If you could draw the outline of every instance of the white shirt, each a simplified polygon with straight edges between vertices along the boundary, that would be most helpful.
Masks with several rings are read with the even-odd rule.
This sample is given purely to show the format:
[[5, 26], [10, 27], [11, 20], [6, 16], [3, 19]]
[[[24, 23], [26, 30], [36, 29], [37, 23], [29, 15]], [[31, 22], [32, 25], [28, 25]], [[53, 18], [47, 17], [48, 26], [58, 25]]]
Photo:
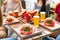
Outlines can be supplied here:
[[[8, 11], [13, 10], [11, 11], [18, 10], [18, 3], [11, 2], [13, 1], [11, 0], [6, 0], [7, 2], [6, 6], [2, 5], [3, 14], [5, 10], [5, 14], [6, 13], [8, 13]], [[21, 2], [20, 3], [21, 5]], [[7, 9], [5, 9], [5, 8], [6, 8]]]
[[26, 4], [26, 9], [29, 10], [34, 10], [34, 3], [38, 1], [36, 0], [25, 0]]

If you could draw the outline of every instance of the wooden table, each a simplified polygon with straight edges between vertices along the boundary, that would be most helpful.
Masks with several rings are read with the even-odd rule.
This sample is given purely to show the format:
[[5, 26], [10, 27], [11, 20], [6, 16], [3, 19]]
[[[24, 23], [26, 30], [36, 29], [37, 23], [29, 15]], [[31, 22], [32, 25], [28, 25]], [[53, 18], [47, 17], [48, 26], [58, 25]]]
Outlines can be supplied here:
[[[41, 31], [42, 29], [42, 34], [36, 37], [32, 37], [33, 40], [42, 38], [48, 36], [49, 36], [53, 34], [59, 34], [60, 32], [60, 30], [57, 30], [53, 32], [41, 26], [42, 27], [39, 27]], [[21, 39], [22, 40], [26, 40], [21, 38], [21, 37], [17, 31], [18, 30], [15, 30], [16, 29], [18, 28], [14, 25], [20, 25], [24, 23], [20, 20], [20, 22], [18, 23], [7, 25], [13, 30], [14, 30], [14, 31]], [[4, 16], [4, 18], [5, 18], [5, 17]], [[27, 38], [27, 40], [28, 40], [28, 39]]]
[[51, 32], [51, 36], [56, 37], [59, 33], [60, 35], [60, 23], [56, 21], [55, 22], [55, 26], [53, 27], [45, 26], [44, 23], [40, 23], [41, 26]]
[[[32, 37], [32, 39], [37, 39], [45, 37], [51, 34], [52, 33], [44, 28], [40, 27], [40, 31], [44, 31], [41, 33], [43, 34], [36, 37]], [[17, 35], [21, 38], [21, 37], [18, 32], [17, 27], [14, 26], [16, 25], [20, 25], [20, 23], [15, 24], [9, 25], [9, 27], [13, 28], [11, 29], [15, 31]]]

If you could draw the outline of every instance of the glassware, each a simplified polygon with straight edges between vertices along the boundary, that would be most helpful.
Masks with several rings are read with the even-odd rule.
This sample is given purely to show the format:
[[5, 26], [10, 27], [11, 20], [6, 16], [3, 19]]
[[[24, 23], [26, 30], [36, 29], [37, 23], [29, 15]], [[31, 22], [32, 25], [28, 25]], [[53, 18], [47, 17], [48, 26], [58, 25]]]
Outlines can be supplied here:
[[17, 18], [18, 18], [18, 11], [16, 11], [18, 10], [14, 11], [14, 17]]
[[43, 21], [45, 20], [45, 12], [40, 12], [40, 20]]
[[38, 27], [39, 25], [39, 16], [35, 16], [33, 17], [34, 21], [33, 19], [34, 23], [34, 26]]

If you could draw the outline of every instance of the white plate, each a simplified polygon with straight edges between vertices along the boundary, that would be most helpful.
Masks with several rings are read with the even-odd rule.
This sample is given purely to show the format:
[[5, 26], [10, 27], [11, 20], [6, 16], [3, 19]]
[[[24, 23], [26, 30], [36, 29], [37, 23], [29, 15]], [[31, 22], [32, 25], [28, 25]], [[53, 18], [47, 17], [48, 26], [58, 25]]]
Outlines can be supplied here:
[[[7, 19], [6, 17], [3, 21], [3, 24], [11, 24], [14, 23], [19, 22], [18, 18], [15, 18], [11, 16], [7, 16], [13, 19], [13, 21], [12, 22], [8, 22]], [[7, 20], [7, 23], [6, 22]]]

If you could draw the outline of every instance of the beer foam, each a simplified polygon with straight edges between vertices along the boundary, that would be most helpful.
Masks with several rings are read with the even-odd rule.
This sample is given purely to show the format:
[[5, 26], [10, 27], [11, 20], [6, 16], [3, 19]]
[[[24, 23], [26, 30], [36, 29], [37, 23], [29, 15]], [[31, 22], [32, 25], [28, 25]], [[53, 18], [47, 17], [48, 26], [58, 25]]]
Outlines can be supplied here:
[[40, 11], [37, 9], [35, 10], [33, 11]]
[[14, 12], [20, 12], [18, 10], [14, 10]]
[[39, 18], [39, 16], [34, 16], [34, 18]]
[[40, 14], [45, 14], [45, 12], [40, 12]]

